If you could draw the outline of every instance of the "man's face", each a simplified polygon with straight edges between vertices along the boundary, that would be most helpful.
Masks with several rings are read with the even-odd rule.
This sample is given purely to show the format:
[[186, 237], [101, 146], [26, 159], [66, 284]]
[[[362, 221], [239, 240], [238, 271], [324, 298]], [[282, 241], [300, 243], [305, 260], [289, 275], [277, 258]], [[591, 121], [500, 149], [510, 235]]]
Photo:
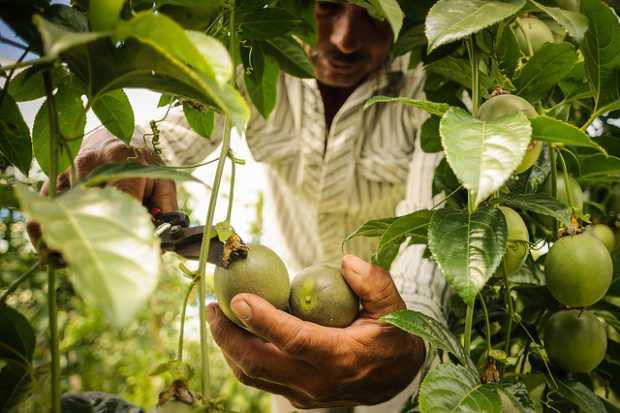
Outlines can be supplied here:
[[364, 8], [348, 4], [323, 1], [316, 1], [315, 14], [317, 25], [317, 43], [312, 54], [312, 58], [318, 80], [322, 83], [332, 87], [349, 88], [355, 87], [370, 74], [379, 69], [388, 57], [389, 51], [393, 36], [390, 26], [386, 21], [381, 21], [371, 18]]

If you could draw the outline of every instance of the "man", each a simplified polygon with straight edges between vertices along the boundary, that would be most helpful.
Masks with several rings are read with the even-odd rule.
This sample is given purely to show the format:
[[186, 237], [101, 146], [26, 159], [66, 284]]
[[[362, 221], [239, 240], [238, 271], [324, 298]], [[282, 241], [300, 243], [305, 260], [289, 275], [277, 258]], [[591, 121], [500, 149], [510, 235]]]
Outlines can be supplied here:
[[[393, 35], [388, 24], [371, 18], [364, 8], [348, 4], [316, 1], [317, 43], [310, 52], [318, 80], [302, 80], [283, 74], [279, 80], [277, 106], [267, 121], [254, 114], [245, 135], [255, 160], [266, 163], [273, 207], [288, 250], [280, 252], [290, 267], [300, 269], [318, 262], [340, 260], [346, 281], [361, 300], [364, 310], [354, 324], [344, 329], [327, 328], [305, 322], [275, 308], [261, 298], [242, 293], [232, 300], [232, 309], [243, 322], [268, 341], [264, 341], [229, 322], [216, 304], [208, 307], [208, 320], [212, 333], [234, 373], [242, 382], [282, 396], [297, 408], [370, 405], [386, 402], [376, 407], [356, 407], [356, 412], [398, 412], [408, 397], [415, 392], [429, 358], [422, 340], [376, 320], [381, 316], [407, 307], [421, 311], [441, 320], [446, 287], [442, 277], [431, 262], [422, 258], [423, 248], [419, 246], [403, 247], [390, 273], [367, 263], [377, 244], [365, 239], [354, 239], [347, 244], [347, 250], [354, 253], [341, 259], [340, 241], [356, 227], [370, 219], [407, 213], [418, 209], [432, 207], [432, 176], [440, 155], [424, 154], [416, 138], [425, 114], [404, 105], [375, 105], [364, 112], [363, 103], [372, 96], [380, 94], [421, 97], [423, 86], [423, 71], [405, 72], [402, 62], [388, 62]], [[218, 144], [217, 138], [208, 142], [194, 134], [186, 124], [181, 113], [175, 112], [160, 124], [163, 154], [167, 162], [192, 164], [203, 160]], [[129, 149], [105, 133], [87, 138], [77, 160], [78, 171], [83, 174], [100, 164], [125, 159]], [[176, 204], [174, 188], [170, 182], [142, 180], [125, 181], [122, 189], [165, 210], [175, 209]], [[274, 411], [279, 413], [293, 410], [283, 399], [275, 399]]]

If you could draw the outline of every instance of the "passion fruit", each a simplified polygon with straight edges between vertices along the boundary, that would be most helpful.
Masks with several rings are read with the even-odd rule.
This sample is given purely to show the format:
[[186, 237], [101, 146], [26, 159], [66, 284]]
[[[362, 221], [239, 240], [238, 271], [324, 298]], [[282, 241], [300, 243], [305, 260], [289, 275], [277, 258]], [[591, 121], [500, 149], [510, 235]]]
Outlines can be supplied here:
[[609, 226], [602, 224], [596, 224], [587, 228], [583, 233], [593, 236], [601, 241], [605, 246], [610, 253], [615, 249], [616, 243], [616, 237], [613, 231]]
[[607, 348], [607, 335], [604, 323], [590, 312], [573, 309], [574, 310], [558, 311], [545, 322], [543, 333], [545, 348], [550, 360], [567, 372], [576, 373], [589, 373], [601, 363], [605, 356]]
[[526, 56], [531, 56], [541, 49], [544, 44], [555, 41], [553, 33], [549, 27], [544, 22], [537, 18], [532, 16], [527, 17], [521, 17], [516, 19], [513, 29], [519, 47]]
[[229, 319], [238, 325], [245, 328], [241, 322], [232, 311], [230, 305], [232, 298], [236, 295], [242, 293], [250, 293], [261, 297], [280, 310], [287, 311], [290, 288], [289, 277], [285, 264], [275, 252], [266, 246], [255, 244], [248, 244], [248, 251], [247, 258], [233, 261], [228, 268], [216, 267], [214, 275], [214, 289], [220, 308]]
[[[486, 122], [494, 120], [500, 117], [519, 112], [521, 112], [529, 119], [539, 116], [533, 106], [526, 100], [518, 96], [509, 94], [502, 94], [491, 98], [483, 103], [479, 109], [479, 119]], [[522, 173], [531, 168], [541, 155], [543, 147], [542, 141], [531, 141], [528, 147], [524, 158], [515, 171], [517, 173]]]
[[561, 303], [570, 307], [583, 307], [591, 305], [600, 300], [606, 293], [611, 283], [613, 271], [612, 259], [604, 244], [595, 237], [584, 234], [580, 234], [572, 236], [567, 236], [560, 239], [552, 246], [545, 260], [545, 270], [547, 286], [552, 295]]
[[337, 267], [324, 264], [308, 267], [295, 276], [291, 286], [290, 305], [291, 313], [302, 320], [309, 321], [324, 326], [342, 328], [351, 324], [357, 317], [359, 310], [359, 299], [348, 285]]
[[[584, 195], [580, 185], [575, 178], [569, 175], [568, 178], [568, 186], [566, 183], [563, 174], [557, 174], [557, 199], [567, 205], [569, 205], [568, 193], [570, 192], [574, 208], [581, 210], [583, 209], [584, 201]], [[548, 179], [545, 184], [545, 190], [548, 194], [552, 194], [552, 184], [551, 179]]]
[[503, 259], [503, 266], [507, 276], [519, 270], [525, 261], [529, 252], [529, 233], [524, 221], [517, 212], [510, 208], [501, 205], [499, 208], [505, 217], [508, 229], [508, 240], [506, 253]]

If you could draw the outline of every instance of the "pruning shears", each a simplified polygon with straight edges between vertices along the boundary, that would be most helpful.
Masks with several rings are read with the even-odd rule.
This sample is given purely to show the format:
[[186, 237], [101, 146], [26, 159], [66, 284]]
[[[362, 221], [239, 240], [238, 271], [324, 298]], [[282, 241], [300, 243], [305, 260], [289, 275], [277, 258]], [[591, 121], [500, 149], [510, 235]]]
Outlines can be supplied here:
[[[162, 250], [174, 252], [184, 258], [192, 260], [199, 260], [201, 246], [204, 234], [205, 226], [189, 226], [189, 218], [185, 213], [178, 211], [163, 213], [155, 208], [150, 211], [156, 228], [155, 232], [160, 237]], [[248, 248], [238, 235], [234, 234], [230, 236], [226, 242], [222, 242], [217, 235], [215, 229], [213, 229], [210, 244], [207, 262], [221, 267], [226, 268], [233, 262], [237, 260], [246, 259]]]

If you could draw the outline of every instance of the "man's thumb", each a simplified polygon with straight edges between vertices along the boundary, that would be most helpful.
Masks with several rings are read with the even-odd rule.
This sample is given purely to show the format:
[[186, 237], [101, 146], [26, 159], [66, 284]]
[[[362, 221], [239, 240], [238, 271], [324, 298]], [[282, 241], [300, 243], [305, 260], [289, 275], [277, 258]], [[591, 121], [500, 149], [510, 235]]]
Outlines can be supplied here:
[[389, 273], [383, 269], [367, 262], [356, 256], [348, 255], [343, 257], [341, 267], [342, 273], [346, 281], [356, 295], [358, 295], [364, 308], [370, 317], [374, 318], [407, 308], [395, 285]]

